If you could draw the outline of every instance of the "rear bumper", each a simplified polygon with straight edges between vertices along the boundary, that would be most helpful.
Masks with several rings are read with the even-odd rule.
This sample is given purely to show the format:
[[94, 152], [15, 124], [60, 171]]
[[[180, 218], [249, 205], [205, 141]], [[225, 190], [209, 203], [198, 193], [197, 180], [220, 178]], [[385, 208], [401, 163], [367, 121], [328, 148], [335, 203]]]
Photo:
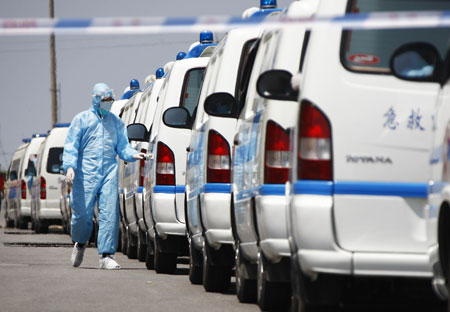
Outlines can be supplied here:
[[[287, 219], [286, 215], [287, 211], [287, 197], [284, 195], [260, 195], [255, 197], [256, 210], [256, 214], [258, 225], [258, 230], [260, 241], [260, 245], [265, 255], [270, 261], [275, 262], [279, 261], [281, 257], [288, 257], [291, 255], [288, 238], [287, 225]], [[285, 185], [276, 185], [277, 189], [280, 193], [285, 193]], [[270, 187], [275, 187], [275, 185], [271, 185]], [[264, 187], [263, 185], [262, 191], [264, 191]]]
[[20, 209], [20, 215], [23, 217], [31, 217], [31, 207], [27, 206], [23, 206], [23, 204]]
[[168, 235], [186, 235], [186, 228], [185, 223], [181, 222], [177, 217], [176, 204], [176, 188], [163, 188], [155, 187], [152, 196], [152, 212], [156, 230], [159, 235], [163, 238]]
[[46, 220], [61, 220], [62, 218], [61, 211], [59, 205], [59, 199], [49, 199], [45, 200], [40, 200], [39, 211], [38, 210], [39, 215], [39, 219]]
[[140, 193], [138, 190], [138, 194], [137, 192], [134, 197], [135, 205], [135, 212], [139, 229], [144, 232], [148, 230], [144, 221], [144, 204], [142, 190]]
[[234, 242], [232, 234], [230, 213], [231, 195], [228, 191], [227, 193], [210, 192], [206, 189], [205, 193], [201, 194], [201, 211], [202, 223], [205, 228], [205, 234], [209, 244], [218, 248], [221, 244], [233, 244]]
[[290, 208], [290, 227], [291, 247], [300, 266], [305, 274], [312, 275], [316, 273], [328, 273], [361, 276], [417, 277], [422, 278], [431, 278], [433, 274], [429, 261], [428, 253], [372, 252], [350, 252], [339, 247], [336, 243], [333, 222], [333, 201], [331, 196], [323, 195], [299, 194], [293, 196]]

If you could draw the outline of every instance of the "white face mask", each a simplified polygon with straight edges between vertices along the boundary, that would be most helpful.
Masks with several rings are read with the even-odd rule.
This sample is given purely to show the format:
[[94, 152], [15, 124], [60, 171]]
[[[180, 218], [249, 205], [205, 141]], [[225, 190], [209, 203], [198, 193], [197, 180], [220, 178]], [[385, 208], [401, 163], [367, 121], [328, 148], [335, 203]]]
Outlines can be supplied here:
[[110, 101], [104, 101], [100, 102], [99, 108], [98, 109], [99, 113], [103, 116], [105, 116], [110, 112], [112, 105], [114, 101], [112, 100]]

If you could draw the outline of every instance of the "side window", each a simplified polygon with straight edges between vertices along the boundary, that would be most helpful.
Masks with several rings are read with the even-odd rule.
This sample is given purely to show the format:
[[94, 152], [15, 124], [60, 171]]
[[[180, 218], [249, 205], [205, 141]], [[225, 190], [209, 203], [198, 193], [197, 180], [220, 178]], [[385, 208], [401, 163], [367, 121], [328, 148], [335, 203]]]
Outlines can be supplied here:
[[183, 85], [180, 102], [180, 107], [185, 107], [189, 112], [191, 116], [194, 116], [197, 107], [198, 101], [203, 79], [204, 68], [197, 68], [189, 70], [186, 74]]
[[9, 177], [10, 180], [16, 180], [18, 179], [18, 175], [20, 163], [20, 159], [15, 159], [12, 163], [10, 168]]
[[31, 154], [29, 157], [27, 168], [27, 175], [30, 176], [36, 176], [36, 170], [35, 163], [37, 155], [35, 154]]
[[[396, 49], [404, 44], [412, 42], [426, 42], [435, 46], [443, 58], [448, 47], [448, 39], [450, 35], [450, 28], [433, 28], [425, 29], [382, 29], [360, 30], [344, 31], [342, 35], [341, 50], [341, 61], [344, 67], [351, 71], [386, 74], [390, 74], [389, 64], [391, 56]], [[425, 0], [392, 1], [384, 0], [351, 0], [349, 4], [347, 11], [352, 12], [366, 13], [384, 11], [446, 11], [450, 10], [450, 1], [438, 0], [433, 1]]]
[[47, 163], [47, 167], [46, 169], [48, 173], [57, 174], [59, 174], [61, 166], [62, 166], [63, 148], [61, 147], [57, 147], [55, 148], [50, 148], [49, 151]]
[[248, 89], [248, 85], [256, 55], [259, 45], [260, 40], [252, 40], [247, 42], [244, 46], [241, 58], [241, 61], [239, 69], [237, 82], [236, 87], [236, 92], [235, 97], [239, 104], [240, 110], [244, 107], [246, 96]]

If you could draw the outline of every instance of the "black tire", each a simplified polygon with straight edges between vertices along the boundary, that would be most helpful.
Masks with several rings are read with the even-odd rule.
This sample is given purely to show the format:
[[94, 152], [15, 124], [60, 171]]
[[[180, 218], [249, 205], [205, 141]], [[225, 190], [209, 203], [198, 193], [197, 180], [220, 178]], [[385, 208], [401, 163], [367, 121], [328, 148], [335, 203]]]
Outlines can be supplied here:
[[198, 250], [194, 247], [190, 237], [188, 238], [189, 248], [189, 279], [191, 283], [197, 285], [201, 285], [203, 280], [202, 258], [202, 256], [201, 251]]
[[292, 291], [291, 302], [291, 312], [329, 312], [340, 311], [339, 306], [342, 302], [343, 290], [345, 287], [345, 277], [332, 275], [320, 274], [314, 282], [302, 272], [298, 264], [298, 259], [291, 257], [291, 287]]
[[8, 208], [5, 203], [5, 205], [4, 210], [5, 208], [5, 214], [6, 228], [13, 228], [14, 226], [14, 219], [11, 219], [9, 216], [8, 212]]
[[207, 242], [205, 242], [202, 254], [203, 254], [203, 283], [204, 289], [208, 292], [222, 292], [228, 289], [230, 285], [231, 279], [231, 274], [232, 268], [228, 266], [224, 266], [214, 265], [211, 260], [211, 256], [215, 251], [208, 246]]
[[145, 262], [147, 270], [154, 270], [154, 247], [153, 243], [150, 238], [147, 238], [147, 249]]
[[154, 247], [154, 268], [157, 273], [161, 273], [172, 274], [175, 272], [177, 265], [177, 255], [174, 253], [169, 253], [163, 252], [161, 251], [160, 242], [160, 238], [156, 235], [155, 234]]
[[288, 283], [274, 282], [268, 281], [267, 276], [267, 268], [268, 264], [261, 249], [259, 249], [258, 254], [257, 284], [257, 303], [261, 310], [266, 311], [276, 310], [289, 305], [289, 301], [291, 294], [290, 288]]
[[144, 234], [140, 229], [138, 229], [137, 246], [137, 259], [141, 262], [147, 261], [146, 260], [147, 248], [145, 236], [145, 232]]
[[236, 247], [235, 262], [235, 266], [236, 292], [237, 296], [240, 302], [247, 303], [251, 303], [256, 302], [257, 296], [257, 283], [256, 279], [251, 279], [243, 277], [243, 271], [246, 270], [248, 271], [246, 267], [251, 265], [243, 256], [239, 246], [239, 242], [236, 243], [237, 249]]
[[49, 229], [49, 224], [45, 221], [37, 221], [37, 223], [35, 225], [35, 232], [39, 234], [44, 234], [48, 233]]
[[116, 250], [118, 252], [122, 252], [122, 229], [121, 231], [122, 226], [122, 222], [120, 221], [119, 225], [118, 236], [118, 242]]
[[127, 254], [128, 244], [127, 233], [125, 225], [122, 224], [121, 229], [120, 227], [121, 233], [121, 246], [122, 252], [125, 256]]
[[24, 218], [15, 216], [17, 217], [14, 220], [14, 226], [19, 229], [27, 229], [28, 227], [28, 223]]
[[129, 259], [137, 259], [137, 240], [135, 236], [128, 230], [127, 231], [127, 241], [128, 241], [126, 254]]

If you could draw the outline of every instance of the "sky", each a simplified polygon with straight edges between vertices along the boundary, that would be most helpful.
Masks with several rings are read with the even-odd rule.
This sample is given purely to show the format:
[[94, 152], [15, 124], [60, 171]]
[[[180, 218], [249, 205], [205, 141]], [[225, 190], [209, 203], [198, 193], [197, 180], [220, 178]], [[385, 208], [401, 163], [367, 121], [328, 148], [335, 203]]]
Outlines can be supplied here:
[[[58, 122], [70, 122], [78, 112], [88, 109], [91, 104], [90, 96], [94, 83], [105, 82], [115, 91], [116, 97], [120, 97], [132, 78], [138, 79], [142, 87], [146, 77], [169, 61], [175, 60], [176, 54], [180, 51], [186, 51], [191, 43], [198, 40], [198, 35], [190, 33], [185, 34], [153, 35], [56, 35], [57, 81], [59, 92], [59, 101]], [[34, 36], [0, 37], [0, 170], [7, 170], [13, 154], [24, 138], [29, 137], [34, 133], [46, 133], [51, 127], [50, 65], [49, 36]], [[259, 0], [128, 0], [124, 1], [112, 0], [54, 0], [56, 18], [66, 18], [172, 16], [227, 15], [240, 16], [245, 9], [259, 6]], [[0, 0], [0, 18], [47, 18], [49, 14], [49, 0]], [[286, 8], [293, 0], [278, 0], [278, 7]], [[216, 34], [216, 41], [222, 38], [223, 34]]]

